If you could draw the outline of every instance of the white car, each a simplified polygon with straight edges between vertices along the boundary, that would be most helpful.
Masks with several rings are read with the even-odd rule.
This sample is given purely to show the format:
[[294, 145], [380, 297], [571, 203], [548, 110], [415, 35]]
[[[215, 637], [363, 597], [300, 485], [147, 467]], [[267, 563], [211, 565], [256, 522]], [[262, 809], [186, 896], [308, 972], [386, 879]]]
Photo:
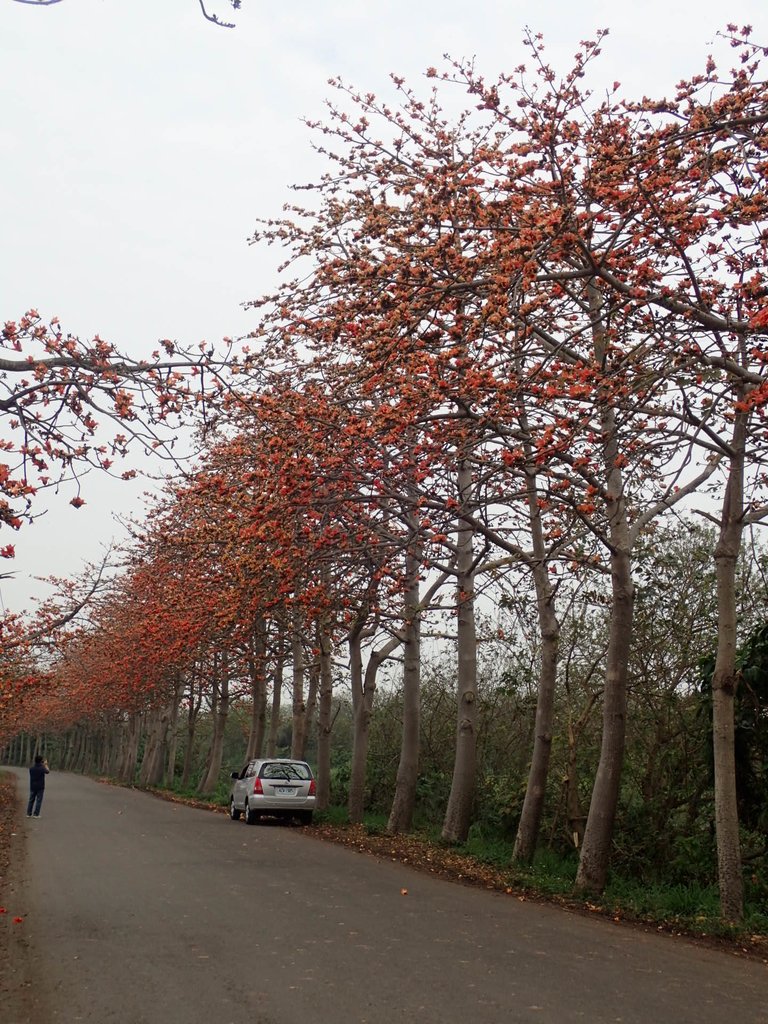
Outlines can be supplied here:
[[229, 804], [231, 820], [238, 820], [243, 816], [247, 824], [252, 825], [263, 815], [291, 818], [295, 817], [303, 824], [311, 824], [316, 800], [316, 783], [309, 765], [304, 761], [282, 758], [250, 760], [240, 772], [233, 772]]

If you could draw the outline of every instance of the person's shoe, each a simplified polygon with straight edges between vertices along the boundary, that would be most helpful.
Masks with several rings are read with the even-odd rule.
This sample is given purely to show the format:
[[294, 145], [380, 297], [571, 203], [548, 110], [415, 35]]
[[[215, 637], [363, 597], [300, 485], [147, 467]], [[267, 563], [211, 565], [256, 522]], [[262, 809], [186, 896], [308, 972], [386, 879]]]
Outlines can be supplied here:
[[32, 816], [31, 812], [30, 814], [25, 815], [29, 818], [33, 817]]

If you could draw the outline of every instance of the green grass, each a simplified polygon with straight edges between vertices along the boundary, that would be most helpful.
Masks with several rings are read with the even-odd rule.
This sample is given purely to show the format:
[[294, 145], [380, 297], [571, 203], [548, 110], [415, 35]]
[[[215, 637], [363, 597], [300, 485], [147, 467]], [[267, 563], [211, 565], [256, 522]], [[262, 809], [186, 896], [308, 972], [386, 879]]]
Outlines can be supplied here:
[[327, 809], [322, 811], [316, 811], [314, 817], [315, 822], [319, 824], [326, 824], [335, 827], [345, 827], [348, 823], [348, 817], [347, 808], [343, 806], [332, 806]]
[[587, 900], [574, 896], [574, 885], [577, 869], [576, 854], [564, 857], [551, 849], [541, 848], [530, 866], [513, 865], [511, 861], [513, 842], [473, 826], [466, 843], [456, 848], [462, 853], [506, 873], [511, 887], [542, 896], [553, 896], [597, 909], [619, 918], [640, 921], [669, 929], [705, 936], [733, 938], [768, 935], [768, 914], [763, 891], [756, 886], [747, 885], [744, 923], [736, 928], [721, 918], [717, 886], [696, 883], [646, 882], [612, 873], [603, 895]]
[[168, 792], [184, 798], [214, 804], [218, 806], [227, 806], [229, 801], [230, 785], [230, 779], [219, 781], [213, 793], [201, 795], [195, 785], [182, 786], [178, 780], [174, 780], [174, 784], [169, 788], [162, 785], [147, 787], [158, 792]]

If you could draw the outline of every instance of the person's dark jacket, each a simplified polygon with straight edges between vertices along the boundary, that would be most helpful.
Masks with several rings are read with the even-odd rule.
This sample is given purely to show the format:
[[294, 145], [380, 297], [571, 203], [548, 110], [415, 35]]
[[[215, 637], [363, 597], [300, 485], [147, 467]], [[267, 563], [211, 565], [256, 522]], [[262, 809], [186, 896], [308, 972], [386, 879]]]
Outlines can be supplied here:
[[47, 767], [43, 764], [35, 764], [29, 768], [30, 778], [30, 792], [37, 792], [45, 789], [45, 777], [48, 772]]

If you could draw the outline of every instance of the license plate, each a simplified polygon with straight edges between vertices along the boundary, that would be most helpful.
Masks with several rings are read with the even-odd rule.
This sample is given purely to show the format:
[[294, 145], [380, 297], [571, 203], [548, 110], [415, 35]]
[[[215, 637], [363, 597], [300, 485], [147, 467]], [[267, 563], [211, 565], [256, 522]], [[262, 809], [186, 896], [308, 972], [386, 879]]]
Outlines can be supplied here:
[[275, 791], [277, 795], [281, 795], [290, 796], [294, 795], [294, 790], [290, 787], [276, 787]]

